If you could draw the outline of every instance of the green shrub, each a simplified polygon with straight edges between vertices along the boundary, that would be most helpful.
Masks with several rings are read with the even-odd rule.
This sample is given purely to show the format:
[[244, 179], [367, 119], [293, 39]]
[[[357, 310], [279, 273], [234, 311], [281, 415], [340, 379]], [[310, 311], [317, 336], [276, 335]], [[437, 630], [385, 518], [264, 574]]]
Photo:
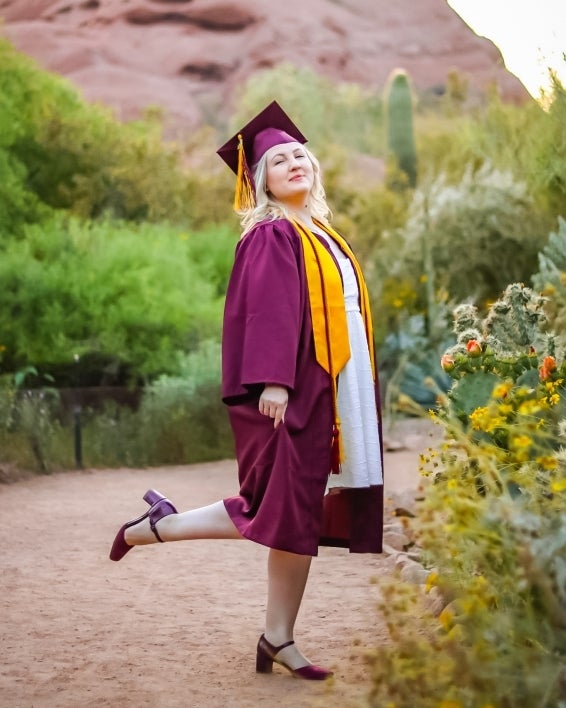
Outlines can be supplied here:
[[[542, 225], [531, 201], [525, 184], [516, 180], [511, 173], [501, 172], [486, 164], [476, 172], [469, 168], [460, 183], [451, 186], [443, 175], [428, 184], [424, 183], [415, 191], [406, 225], [397, 233], [392, 245], [397, 250], [397, 261], [393, 264], [392, 275], [412, 274], [416, 283], [424, 272], [429, 277], [429, 269], [434, 272], [436, 290], [446, 290], [450, 299], [457, 301], [469, 298], [481, 303], [495, 299], [508, 282], [527, 281], [533, 271], [542, 236]], [[430, 259], [430, 267], [426, 267], [427, 252]]]
[[[7, 236], [21, 234], [21, 225], [42, 220], [54, 210], [65, 210], [84, 218], [94, 218], [104, 215], [122, 219], [179, 222], [187, 222], [196, 225], [227, 218], [230, 212], [226, 177], [217, 177], [213, 170], [209, 175], [198, 168], [191, 170], [181, 166], [181, 162], [195, 161], [204, 144], [210, 147], [211, 140], [204, 130], [181, 151], [180, 147], [163, 141], [161, 125], [155, 117], [123, 125], [113, 117], [110, 111], [84, 102], [69, 82], [38, 68], [34, 62], [18, 52], [4, 39], [0, 38], [0, 234], [0, 249]], [[214, 151], [209, 149], [209, 162]]]
[[[233, 457], [233, 443], [226, 409], [221, 400], [220, 383], [220, 343], [211, 340], [202, 342], [196, 350], [188, 354], [178, 354], [175, 377], [163, 375], [144, 389], [139, 407], [133, 409], [108, 400], [104, 406], [82, 405], [79, 411], [80, 419], [82, 464], [86, 467], [108, 467], [183, 464]], [[52, 389], [18, 390], [11, 387], [0, 388], [0, 462], [12, 462], [22, 469], [45, 473], [75, 467], [75, 448], [76, 402], [71, 410], [63, 405], [58, 391]], [[67, 392], [78, 402], [85, 399], [86, 392], [78, 388]], [[113, 389], [123, 395], [125, 390]]]
[[[377, 648], [370, 657], [373, 684], [370, 705], [466, 708], [487, 707], [562, 708], [566, 691], [566, 464], [564, 449], [566, 434], [566, 362], [561, 351], [554, 356], [538, 346], [545, 341], [541, 298], [519, 284], [513, 284], [482, 321], [475, 310], [467, 305], [458, 310], [456, 325], [459, 343], [443, 357], [443, 366], [455, 380], [449, 395], [440, 395], [444, 407], [435, 419], [444, 428], [445, 439], [440, 448], [423, 455], [423, 474], [429, 478], [411, 524], [430, 572], [424, 591], [394, 582], [382, 583], [383, 599], [381, 605], [394, 646]], [[433, 616], [424, 611], [434, 587], [434, 602], [442, 601]]]
[[298, 124], [319, 158], [323, 159], [328, 146], [334, 144], [372, 155], [384, 155], [382, 102], [374, 93], [355, 84], [337, 83], [306, 68], [298, 68], [288, 63], [282, 63], [273, 68], [255, 74], [243, 87], [237, 102], [238, 108], [230, 122], [231, 135], [275, 98]]
[[32, 363], [42, 373], [53, 373], [62, 366], [74, 367], [74, 355], [86, 356], [98, 354], [105, 365], [108, 382], [113, 383], [111, 368], [125, 367], [132, 381], [151, 378], [161, 373], [175, 371], [177, 352], [194, 350], [202, 340], [220, 337], [224, 290], [237, 237], [229, 229], [218, 227], [195, 233], [163, 225], [130, 225], [109, 220], [90, 224], [73, 219], [57, 218], [46, 224], [25, 227], [25, 239], [8, 243], [0, 263], [0, 329], [4, 351], [3, 370], [11, 372]]

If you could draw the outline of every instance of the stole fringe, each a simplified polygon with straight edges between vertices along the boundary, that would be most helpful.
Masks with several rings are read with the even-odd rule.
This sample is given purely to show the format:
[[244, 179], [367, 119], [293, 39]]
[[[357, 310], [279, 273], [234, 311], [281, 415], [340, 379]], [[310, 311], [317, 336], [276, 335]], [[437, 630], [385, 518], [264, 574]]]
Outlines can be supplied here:
[[243, 143], [243, 138], [241, 134], [238, 135], [238, 165], [234, 203], [234, 210], [238, 212], [248, 210], [255, 207], [255, 193], [251, 176], [245, 155]]

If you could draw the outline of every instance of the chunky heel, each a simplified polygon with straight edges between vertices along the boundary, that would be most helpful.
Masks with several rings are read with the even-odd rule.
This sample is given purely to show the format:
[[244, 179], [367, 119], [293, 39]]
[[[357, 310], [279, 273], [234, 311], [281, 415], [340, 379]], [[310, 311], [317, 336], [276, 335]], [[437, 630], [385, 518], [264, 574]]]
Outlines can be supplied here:
[[262, 647], [258, 644], [256, 656], [256, 673], [272, 673], [273, 667], [273, 660], [265, 651]]
[[300, 668], [294, 669], [283, 661], [276, 658], [277, 654], [283, 649], [294, 644], [294, 640], [291, 640], [277, 647], [268, 642], [263, 634], [258, 641], [256, 657], [256, 673], [271, 673], [274, 661], [290, 671], [294, 677], [309, 680], [324, 680], [334, 675], [333, 672], [318, 666], [310, 664]]

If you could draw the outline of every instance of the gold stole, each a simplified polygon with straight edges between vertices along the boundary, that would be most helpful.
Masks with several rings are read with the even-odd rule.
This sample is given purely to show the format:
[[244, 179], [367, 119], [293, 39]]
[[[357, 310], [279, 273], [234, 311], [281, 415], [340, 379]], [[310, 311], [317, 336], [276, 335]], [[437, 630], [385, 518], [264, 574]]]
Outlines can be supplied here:
[[[343, 447], [341, 433], [341, 426], [337, 406], [337, 376], [350, 358], [350, 349], [342, 281], [339, 269], [327, 249], [312, 232], [296, 220], [291, 220], [301, 239], [304, 258], [313, 332], [316, 360], [330, 376], [332, 384], [333, 423], [331, 469], [333, 473], [338, 473], [343, 459]], [[361, 314], [364, 322], [374, 381], [376, 373], [375, 368], [374, 345], [368, 292], [359, 263], [347, 243], [336, 231], [316, 220], [317, 225], [334, 239], [352, 263], [358, 283]]]

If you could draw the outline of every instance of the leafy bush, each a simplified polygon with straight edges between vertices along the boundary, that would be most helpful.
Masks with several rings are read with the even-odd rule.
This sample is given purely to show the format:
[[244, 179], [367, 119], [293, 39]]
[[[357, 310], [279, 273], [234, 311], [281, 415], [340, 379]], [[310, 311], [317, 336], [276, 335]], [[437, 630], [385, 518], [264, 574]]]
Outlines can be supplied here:
[[566, 362], [561, 351], [554, 356], [535, 348], [546, 339], [540, 330], [544, 322], [540, 297], [517, 284], [511, 285], [482, 322], [473, 308], [463, 306], [456, 322], [459, 344], [443, 356], [443, 366], [456, 381], [436, 419], [447, 435], [441, 449], [423, 456], [423, 471], [429, 478], [413, 524], [426, 563], [432, 570], [424, 590], [443, 600], [434, 617], [425, 613], [421, 591], [391, 582], [383, 585], [383, 610], [394, 644], [392, 648], [382, 647], [372, 652], [372, 705], [474, 708], [480, 706], [563, 708], [566, 691], [566, 438]]
[[393, 244], [399, 254], [392, 276], [411, 272], [416, 283], [424, 270], [428, 252], [436, 280], [436, 289], [446, 289], [450, 298], [457, 301], [469, 298], [482, 302], [495, 298], [508, 282], [527, 281], [533, 271], [541, 238], [541, 225], [535, 213], [525, 185], [515, 180], [511, 173], [503, 173], [486, 164], [476, 172], [469, 168], [459, 184], [450, 185], [442, 175], [429, 184], [423, 184], [415, 191], [406, 226], [400, 230]]
[[334, 144], [372, 155], [384, 155], [383, 114], [382, 100], [376, 94], [356, 84], [337, 83], [306, 68], [299, 68], [287, 63], [281, 63], [275, 67], [255, 74], [243, 87], [236, 103], [238, 107], [230, 122], [231, 134], [274, 99], [278, 100], [298, 123], [319, 157], [323, 158], [326, 146]]
[[0, 329], [4, 354], [3, 369], [11, 372], [32, 363], [42, 372], [57, 373], [61, 367], [74, 367], [73, 356], [100, 355], [106, 370], [99, 375], [109, 383], [116, 383], [112, 370], [126, 366], [128, 378], [133, 381], [175, 371], [177, 352], [194, 350], [202, 340], [220, 337], [224, 289], [229, 274], [236, 237], [228, 228], [212, 227], [197, 234], [164, 225], [134, 225], [110, 221], [83, 223], [77, 220], [58, 217], [43, 225], [26, 226], [24, 240], [14, 240], [7, 245], [0, 263]]
[[133, 220], [187, 222], [196, 225], [228, 218], [230, 213], [230, 200], [227, 176], [218, 177], [214, 171], [208, 174], [197, 168], [190, 170], [181, 165], [189, 156], [194, 163], [200, 154], [202, 142], [209, 147], [212, 140], [206, 131], [201, 131], [181, 154], [180, 147], [162, 142], [161, 124], [155, 118], [126, 124], [119, 123], [109, 111], [84, 102], [70, 83], [37, 67], [31, 60], [18, 52], [5, 39], [0, 38], [0, 224], [0, 247], [7, 236], [21, 234], [21, 225], [42, 220], [54, 210], [66, 210], [84, 218], [104, 216]]
[[[226, 410], [221, 400], [220, 383], [220, 343], [211, 340], [202, 342], [196, 350], [188, 354], [179, 354], [175, 376], [162, 376], [144, 389], [139, 406], [131, 408], [109, 401], [103, 406], [82, 405], [79, 410], [80, 419], [82, 464], [88, 467], [105, 467], [186, 464], [234, 456], [233, 443]], [[20, 468], [44, 473], [75, 466], [75, 432], [77, 405], [90, 392], [79, 389], [60, 391], [49, 389], [26, 390], [10, 387], [0, 388], [0, 462], [12, 462]], [[74, 402], [71, 411], [68, 403], [63, 405], [63, 395]], [[126, 399], [126, 390], [117, 391]]]

